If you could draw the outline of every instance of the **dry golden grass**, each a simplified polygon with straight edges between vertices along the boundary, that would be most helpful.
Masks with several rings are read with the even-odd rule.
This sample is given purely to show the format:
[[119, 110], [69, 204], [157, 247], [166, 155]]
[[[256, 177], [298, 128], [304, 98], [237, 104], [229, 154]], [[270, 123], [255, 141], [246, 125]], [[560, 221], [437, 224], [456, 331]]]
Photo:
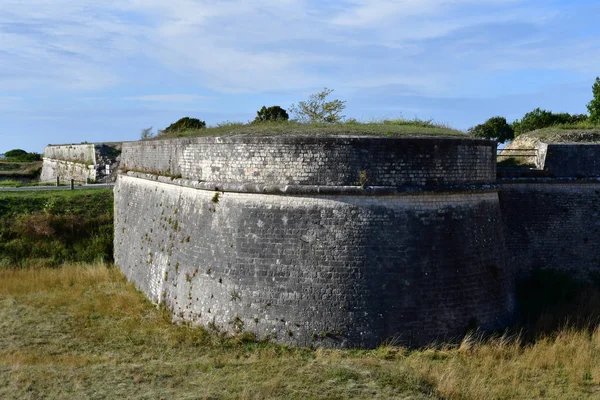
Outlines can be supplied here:
[[0, 270], [0, 398], [36, 399], [45, 398], [175, 398], [179, 399], [226, 398], [259, 399], [272, 398], [348, 398], [547, 399], [575, 399], [600, 398], [600, 330], [565, 330], [526, 345], [517, 338], [503, 337], [485, 340], [469, 337], [460, 346], [413, 350], [385, 345], [373, 351], [355, 350], [294, 349], [265, 343], [245, 342], [239, 338], [228, 338], [218, 333], [171, 324], [167, 315], [150, 304], [127, 282], [116, 268], [97, 265], [69, 265], [58, 269], [28, 269]]

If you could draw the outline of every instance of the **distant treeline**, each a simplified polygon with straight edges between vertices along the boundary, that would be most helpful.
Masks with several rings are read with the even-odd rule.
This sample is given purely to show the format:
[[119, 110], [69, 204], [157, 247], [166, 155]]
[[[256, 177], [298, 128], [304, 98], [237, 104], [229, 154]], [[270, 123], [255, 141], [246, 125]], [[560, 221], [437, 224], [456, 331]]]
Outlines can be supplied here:
[[555, 113], [550, 111], [539, 108], [527, 113], [521, 118], [509, 124], [505, 118], [500, 116], [492, 117], [482, 124], [476, 125], [468, 130], [470, 134], [478, 137], [496, 140], [501, 143], [511, 140], [524, 133], [544, 128], [555, 126], [559, 126], [577, 128], [585, 128], [600, 127], [600, 77], [597, 77], [592, 87], [593, 99], [587, 104], [588, 114]]

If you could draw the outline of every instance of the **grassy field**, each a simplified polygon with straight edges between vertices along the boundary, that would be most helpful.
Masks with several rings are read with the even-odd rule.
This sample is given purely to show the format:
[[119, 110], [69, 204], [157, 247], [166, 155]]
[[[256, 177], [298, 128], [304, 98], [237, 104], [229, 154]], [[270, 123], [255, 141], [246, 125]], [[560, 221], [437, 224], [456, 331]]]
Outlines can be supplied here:
[[600, 398], [600, 329], [562, 330], [527, 343], [508, 337], [482, 340], [466, 338], [460, 346], [415, 351], [386, 345], [374, 350], [347, 350], [297, 349], [249, 340], [247, 336], [229, 337], [199, 328], [171, 325], [167, 313], [154, 307], [126, 281], [116, 268], [97, 263], [64, 266], [57, 269], [0, 269], [0, 399], [74, 398], [205, 399], [327, 398], [480, 399], [582, 399]]
[[113, 221], [113, 194], [111, 189], [102, 190], [94, 189], [92, 190], [62, 191], [44, 191], [0, 192], [0, 268], [17, 265], [58, 265], [64, 262], [75, 261], [90, 262], [99, 258], [105, 261], [112, 261]]
[[191, 130], [174, 133], [163, 133], [156, 138], [204, 136], [250, 135], [369, 135], [389, 137], [410, 135], [415, 136], [429, 136], [434, 135], [467, 137], [465, 133], [428, 120], [414, 120], [397, 119], [377, 122], [368, 122], [364, 123], [355, 121], [333, 124], [321, 123], [301, 124], [293, 121], [252, 123], [224, 123], [217, 126], [198, 130]]

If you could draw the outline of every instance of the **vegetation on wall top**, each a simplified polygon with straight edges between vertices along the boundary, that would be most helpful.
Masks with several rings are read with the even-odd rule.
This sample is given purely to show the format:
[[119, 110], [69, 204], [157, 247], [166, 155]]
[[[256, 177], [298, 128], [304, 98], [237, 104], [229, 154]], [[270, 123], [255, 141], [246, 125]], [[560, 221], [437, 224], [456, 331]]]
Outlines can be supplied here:
[[556, 141], [576, 142], [581, 141], [597, 141], [597, 139], [590, 140], [594, 136], [587, 134], [582, 135], [576, 132], [568, 134], [557, 134], [562, 130], [571, 130], [578, 131], [594, 129], [600, 130], [600, 77], [597, 77], [592, 89], [593, 99], [586, 105], [590, 115], [582, 114], [570, 114], [565, 112], [557, 113], [543, 109], [537, 108], [527, 113], [523, 117], [508, 124], [504, 117], [492, 117], [485, 122], [469, 129], [469, 133], [476, 136], [496, 140], [500, 143], [513, 139], [521, 135], [536, 131], [534, 135], [543, 136], [550, 135], [549, 139]]
[[289, 120], [289, 116], [286, 110], [277, 105], [269, 107], [264, 106], [259, 110], [257, 111], [257, 115], [254, 121], [256, 123], [268, 121], [285, 121]]

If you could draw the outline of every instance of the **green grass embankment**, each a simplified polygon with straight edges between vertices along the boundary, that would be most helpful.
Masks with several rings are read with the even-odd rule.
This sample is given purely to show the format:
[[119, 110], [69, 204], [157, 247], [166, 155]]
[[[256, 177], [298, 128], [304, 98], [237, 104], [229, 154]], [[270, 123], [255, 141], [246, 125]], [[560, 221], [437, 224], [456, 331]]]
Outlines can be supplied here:
[[388, 137], [405, 136], [448, 136], [469, 137], [463, 132], [451, 128], [442, 124], [438, 124], [428, 120], [411, 120], [397, 119], [378, 122], [358, 122], [354, 121], [341, 123], [317, 123], [303, 124], [291, 121], [251, 123], [226, 123], [213, 127], [202, 129], [177, 132], [163, 132], [156, 139], [178, 137], [213, 136], [242, 135], [267, 136], [290, 135], [364, 135]]
[[91, 262], [96, 260], [111, 261], [113, 250], [113, 194], [111, 189], [96, 190], [0, 192], [0, 268], [5, 267], [36, 265], [56, 265], [66, 262]]

